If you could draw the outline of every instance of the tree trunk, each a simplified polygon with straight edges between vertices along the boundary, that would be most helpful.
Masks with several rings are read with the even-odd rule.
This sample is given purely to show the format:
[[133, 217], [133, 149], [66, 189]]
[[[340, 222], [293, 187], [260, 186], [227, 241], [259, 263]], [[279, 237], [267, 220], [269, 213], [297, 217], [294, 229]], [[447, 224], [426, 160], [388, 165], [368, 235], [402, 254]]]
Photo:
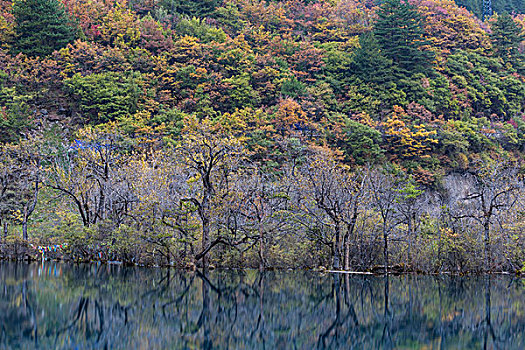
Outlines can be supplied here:
[[37, 176], [37, 178], [35, 182], [35, 186], [33, 196], [33, 198], [31, 202], [27, 202], [24, 207], [24, 213], [22, 226], [23, 234], [23, 238], [24, 240], [28, 240], [28, 234], [27, 229], [28, 219], [35, 209], [38, 199], [40, 180], [39, 176]]
[[260, 264], [259, 268], [261, 272], [262, 271], [265, 269], [265, 265], [264, 248], [264, 232], [261, 226], [261, 224], [259, 224], [259, 252]]
[[490, 246], [490, 220], [488, 217], [484, 223], [484, 246], [485, 252], [484, 256], [485, 260], [485, 269], [490, 270], [491, 268]]
[[[207, 217], [202, 219], [202, 226], [202, 243], [201, 247], [202, 251], [206, 251], [209, 245], [209, 221]], [[207, 269], [208, 265], [208, 261], [207, 254], [205, 254], [202, 258], [203, 269]]]
[[347, 235], [349, 234], [345, 235], [343, 244], [344, 246], [344, 262], [343, 269], [345, 270], [349, 270], [350, 268], [350, 261], [349, 257], [350, 253], [349, 235]]
[[441, 258], [442, 254], [442, 244], [443, 246], [442, 239], [442, 233], [444, 229], [446, 226], [444, 220], [442, 220], [440, 225], [438, 227], [438, 259], [439, 269], [441, 272], [442, 262]]
[[384, 248], [383, 246], [384, 252], [383, 250], [384, 256], [384, 262], [385, 264], [384, 269], [386, 274], [388, 274], [389, 257], [388, 256], [388, 235], [387, 230], [385, 224], [383, 224], [383, 230]]
[[350, 267], [350, 238], [353, 236], [357, 220], [358, 214], [358, 209], [357, 200], [355, 204], [354, 203], [354, 208], [352, 218], [347, 228], [347, 231], [344, 237], [344, 269], [349, 271]]
[[409, 214], [408, 219], [408, 233], [407, 231], [408, 236], [408, 240], [407, 257], [407, 262], [409, 266], [412, 266], [412, 256], [411, 254], [412, 252], [413, 227], [413, 224], [411, 216]]
[[[202, 243], [201, 248], [204, 253], [207, 250], [210, 243], [210, 221], [208, 216], [209, 212], [209, 193], [205, 193], [200, 210], [200, 215], [202, 223]], [[202, 265], [204, 270], [207, 270], [208, 266], [208, 262], [207, 253], [205, 253], [202, 259]]]
[[4, 237], [4, 241], [7, 240], [8, 232], [8, 224], [6, 220], [5, 219], [3, 225]]
[[24, 213], [22, 225], [23, 237], [24, 240], [28, 240], [27, 224], [28, 216], [28, 208], [27, 206], [28, 205], [24, 206]]
[[335, 270], [340, 270], [341, 266], [340, 261], [340, 226], [339, 222], [335, 222], [335, 232], [334, 251], [333, 262], [333, 266]]
[[383, 314], [384, 322], [383, 333], [381, 341], [390, 340], [391, 340], [391, 320], [389, 306], [389, 278], [388, 274], [387, 274], [384, 279], [384, 316]]

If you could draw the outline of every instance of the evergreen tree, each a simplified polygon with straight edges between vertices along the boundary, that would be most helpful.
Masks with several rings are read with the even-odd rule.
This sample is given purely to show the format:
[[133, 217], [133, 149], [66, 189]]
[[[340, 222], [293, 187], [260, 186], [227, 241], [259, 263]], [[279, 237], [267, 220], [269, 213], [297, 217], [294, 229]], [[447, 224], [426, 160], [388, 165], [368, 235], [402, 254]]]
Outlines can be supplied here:
[[521, 33], [521, 29], [519, 26], [508, 13], [504, 13], [498, 16], [496, 22], [491, 26], [492, 32], [491, 36], [493, 43], [493, 45], [496, 55], [502, 59], [506, 64], [510, 64], [519, 71], [523, 69], [524, 56], [519, 50], [520, 43], [524, 39]]
[[347, 161], [360, 165], [371, 164], [375, 163], [382, 159], [384, 153], [380, 146], [382, 139], [381, 133], [377, 130], [369, 126], [365, 125], [353, 120], [346, 120], [346, 126], [342, 129], [345, 133], [344, 143], [341, 148], [344, 150]]
[[159, 4], [171, 13], [177, 13], [188, 16], [194, 16], [199, 18], [204, 17], [210, 16], [215, 10], [219, 4], [219, 0], [161, 0]]
[[73, 41], [75, 37], [75, 30], [71, 27], [69, 19], [62, 4], [57, 0], [16, 0], [13, 5], [13, 14], [15, 18], [15, 41], [12, 49], [15, 54], [21, 52], [30, 56], [45, 56]]
[[483, 13], [483, 0], [455, 0], [456, 4], [461, 7], [464, 7], [474, 14], [480, 18], [482, 17]]
[[373, 33], [364, 33], [359, 38], [360, 47], [355, 52], [351, 66], [353, 73], [364, 82], [379, 84], [381, 84], [392, 80], [392, 60], [385, 57], [378, 42]]
[[[525, 13], [525, 1], [521, 0], [492, 0], [492, 8], [494, 12], [499, 13], [507, 12], [512, 13], [514, 12], [519, 13]], [[464, 7], [473, 13], [480, 18], [482, 18], [483, 12], [483, 0], [454, 0], [458, 6]]]
[[416, 73], [426, 73], [430, 70], [431, 62], [433, 56], [432, 52], [424, 50], [423, 47], [429, 44], [425, 37], [423, 26], [423, 19], [415, 7], [406, 1], [396, 0], [386, 0], [380, 7], [377, 13], [378, 17], [374, 29], [374, 33], [382, 49], [382, 53], [389, 59], [393, 61], [396, 71], [403, 76], [410, 76]]

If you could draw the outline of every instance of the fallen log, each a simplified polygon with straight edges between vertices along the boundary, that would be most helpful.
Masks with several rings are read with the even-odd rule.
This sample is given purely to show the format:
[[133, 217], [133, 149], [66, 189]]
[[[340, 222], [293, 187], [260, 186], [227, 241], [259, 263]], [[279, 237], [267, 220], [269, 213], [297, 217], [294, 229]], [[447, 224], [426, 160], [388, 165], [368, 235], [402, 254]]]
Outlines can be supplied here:
[[325, 272], [332, 273], [352, 274], [359, 275], [373, 275], [373, 273], [371, 272], [364, 272], [354, 271], [336, 270], [325, 270]]

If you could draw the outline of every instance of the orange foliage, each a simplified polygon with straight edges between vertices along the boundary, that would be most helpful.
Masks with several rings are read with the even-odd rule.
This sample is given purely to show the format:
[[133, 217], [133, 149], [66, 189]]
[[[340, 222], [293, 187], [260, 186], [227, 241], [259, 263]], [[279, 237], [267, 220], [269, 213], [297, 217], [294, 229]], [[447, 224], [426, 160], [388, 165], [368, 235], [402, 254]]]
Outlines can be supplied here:
[[283, 134], [288, 131], [295, 126], [302, 124], [306, 124], [307, 122], [306, 114], [298, 103], [292, 99], [288, 98], [280, 101], [278, 106], [278, 110], [274, 117], [274, 122], [277, 129]]

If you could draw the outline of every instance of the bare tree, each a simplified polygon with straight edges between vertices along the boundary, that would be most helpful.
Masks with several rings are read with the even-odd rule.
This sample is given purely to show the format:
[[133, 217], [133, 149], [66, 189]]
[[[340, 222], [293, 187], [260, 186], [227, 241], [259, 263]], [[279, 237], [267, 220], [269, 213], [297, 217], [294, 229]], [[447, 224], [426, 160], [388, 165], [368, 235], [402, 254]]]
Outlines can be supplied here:
[[396, 211], [399, 215], [401, 220], [407, 227], [406, 234], [408, 243], [407, 248], [407, 259], [409, 264], [412, 265], [412, 249], [416, 231], [417, 219], [420, 213], [422, 212], [418, 202], [424, 191], [419, 189], [412, 177], [408, 176], [398, 184], [398, 196], [396, 200]]
[[[364, 173], [352, 173], [348, 167], [338, 162], [334, 155], [323, 148], [313, 153], [305, 164], [299, 168], [298, 187], [303, 193], [303, 203], [302, 207], [309, 217], [318, 223], [322, 227], [321, 236], [324, 243], [330, 245], [334, 269], [349, 268], [350, 239], [354, 231], [359, 213], [359, 201], [361, 197], [365, 177]], [[328, 228], [334, 234], [324, 235], [324, 228]]]
[[22, 238], [28, 240], [28, 221], [36, 207], [42, 179], [42, 157], [40, 148], [42, 147], [42, 140], [39, 136], [28, 135], [26, 139], [22, 140], [18, 145], [3, 145], [1, 152], [4, 164], [0, 177], [0, 207], [1, 217], [4, 222], [4, 235], [7, 235], [7, 216], [9, 215], [18, 217], [22, 224]]
[[503, 163], [481, 164], [477, 167], [478, 170], [471, 174], [473, 181], [473, 187], [470, 191], [463, 199], [463, 203], [459, 203], [455, 208], [455, 219], [471, 218], [478, 222], [482, 227], [483, 236], [485, 269], [490, 270], [492, 266], [491, 237], [491, 227], [495, 224], [499, 222], [503, 213], [512, 209], [515, 205], [518, 199], [519, 192], [523, 187], [523, 181], [516, 166], [509, 162], [501, 162]]
[[208, 265], [207, 255], [211, 248], [221, 241], [210, 243], [210, 229], [212, 222], [212, 202], [215, 198], [218, 191], [225, 191], [228, 187], [228, 178], [233, 169], [238, 166], [243, 153], [240, 141], [208, 120], [198, 121], [194, 118], [186, 120], [186, 126], [183, 131], [181, 141], [173, 150], [175, 155], [185, 167], [187, 179], [192, 184], [190, 193], [182, 200], [194, 204], [201, 222], [202, 236], [201, 252], [196, 255], [196, 261], [202, 259], [202, 264], [205, 269]]
[[270, 238], [286, 230], [287, 222], [287, 209], [289, 198], [288, 192], [290, 187], [286, 185], [286, 181], [280, 181], [272, 180], [270, 176], [261, 174], [257, 168], [244, 177], [243, 187], [239, 189], [241, 193], [239, 204], [241, 214], [247, 221], [242, 230], [255, 233], [257, 238], [258, 244], [259, 267], [261, 271], [267, 267], [266, 250], [266, 246], [269, 242]]
[[8, 217], [13, 214], [16, 209], [17, 204], [16, 201], [17, 195], [15, 189], [14, 189], [17, 178], [20, 173], [20, 170], [13, 151], [9, 145], [0, 145], [0, 160], [1, 164], [0, 169], [0, 219], [3, 227], [4, 241], [7, 237], [8, 227]]
[[384, 270], [388, 275], [389, 261], [389, 254], [388, 239], [393, 230], [399, 223], [396, 213], [396, 206], [399, 196], [399, 192], [397, 188], [397, 180], [393, 174], [389, 173], [384, 169], [375, 169], [370, 174], [368, 184], [373, 206], [380, 216], [381, 222], [383, 242]]
[[167, 264], [171, 264], [175, 255], [173, 248], [180, 242], [182, 246], [179, 256], [181, 260], [185, 259], [187, 254], [194, 254], [193, 243], [196, 239], [195, 230], [191, 228], [191, 216], [194, 212], [182, 205], [181, 200], [186, 193], [184, 185], [187, 178], [183, 176], [183, 168], [173, 158], [169, 151], [156, 151], [149, 153], [136, 155], [129, 158], [127, 163], [119, 169], [120, 176], [125, 179], [115, 191], [121, 200], [127, 203], [122, 218], [127, 225], [132, 225], [142, 240], [152, 245], [151, 259], [155, 259], [155, 253], [165, 258]]
[[[109, 218], [109, 214], [122, 215], [128, 206], [131, 199], [124, 195], [122, 188], [124, 179], [118, 176], [118, 170], [126, 161], [122, 137], [111, 130], [99, 130], [89, 127], [80, 131], [79, 137], [72, 145], [66, 144], [59, 146], [53, 158], [50, 172], [46, 182], [47, 186], [60, 192], [72, 201], [82, 220], [83, 225], [87, 227]], [[116, 190], [120, 186], [120, 191]]]

